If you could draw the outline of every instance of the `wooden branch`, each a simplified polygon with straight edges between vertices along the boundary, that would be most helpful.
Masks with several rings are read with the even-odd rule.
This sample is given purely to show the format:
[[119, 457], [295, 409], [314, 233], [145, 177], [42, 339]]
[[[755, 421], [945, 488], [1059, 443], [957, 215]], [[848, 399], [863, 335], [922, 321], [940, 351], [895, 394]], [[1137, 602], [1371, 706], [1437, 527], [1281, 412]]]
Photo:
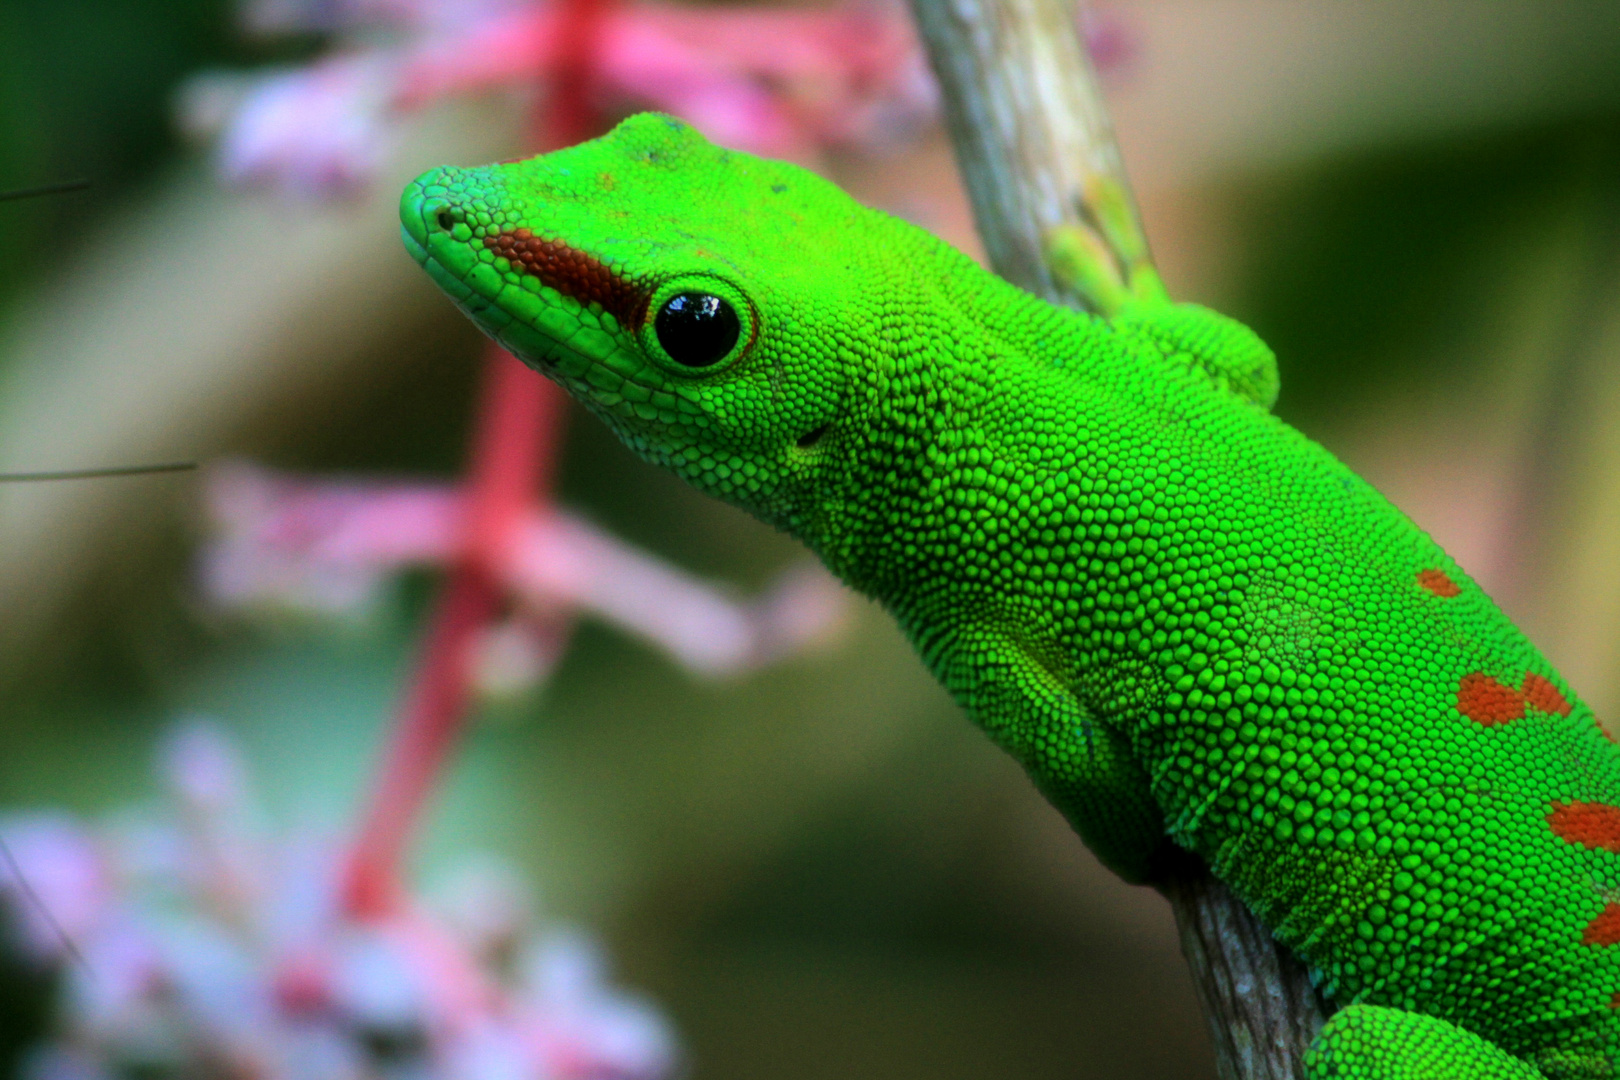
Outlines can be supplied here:
[[1097, 220], [1093, 197], [1101, 185], [1123, 193], [1130, 192], [1111, 125], [1090, 61], [1075, 31], [1073, 9], [1059, 0], [912, 0], [912, 8], [944, 96], [947, 122], [981, 237], [993, 268], [1010, 281], [1056, 303], [1091, 306], [1087, 299], [1064, 289], [1050, 269], [1043, 249], [1054, 228], [1069, 224], [1089, 229]]
[[[1096, 308], [1108, 306], [1066, 287], [1046, 257], [1054, 232], [1073, 228], [1103, 244], [1127, 281], [1134, 266], [1151, 275], [1151, 265], [1098, 82], [1075, 28], [1073, 9], [1061, 0], [910, 0], [943, 93], [947, 119], [980, 234], [994, 269], [1008, 280], [1055, 303]], [[1182, 943], [1212, 1034], [1222, 1080], [1302, 1080], [1301, 1053], [1322, 1026], [1327, 1012], [1301, 964], [1197, 858], [1186, 856], [1172, 860], [1157, 884], [1174, 909]]]
[[1177, 924], [1183, 953], [1189, 965], [1211, 1034], [1221, 1080], [1303, 1080], [1302, 1053], [1321, 1029], [1329, 1011], [1311, 983], [1303, 963], [1275, 940], [1269, 930], [1196, 857], [1184, 854], [1161, 876], [1156, 885], [1170, 902]]

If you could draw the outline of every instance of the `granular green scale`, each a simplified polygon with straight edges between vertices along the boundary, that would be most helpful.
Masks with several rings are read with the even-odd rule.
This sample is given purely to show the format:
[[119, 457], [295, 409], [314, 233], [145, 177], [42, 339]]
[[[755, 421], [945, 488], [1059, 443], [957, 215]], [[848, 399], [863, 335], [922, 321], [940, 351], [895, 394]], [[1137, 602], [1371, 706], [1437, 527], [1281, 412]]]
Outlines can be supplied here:
[[433, 171], [408, 188], [401, 207], [407, 247], [479, 326], [601, 416], [637, 453], [800, 538], [848, 583], [884, 603], [967, 713], [1016, 758], [1104, 861], [1129, 880], [1144, 880], [1169, 844], [1195, 852], [1318, 974], [1322, 991], [1339, 1006], [1307, 1062], [1313, 1080], [1613, 1077], [1620, 1034], [1620, 753], [1551, 667], [1434, 543], [1331, 455], [1268, 414], [1278, 388], [1271, 352], [1243, 326], [1197, 307], [1139, 300], [1108, 320], [1053, 307], [1006, 284], [921, 230], [864, 208], [802, 169], [715, 148], [679, 122], [647, 114], [588, 144], [512, 165]]

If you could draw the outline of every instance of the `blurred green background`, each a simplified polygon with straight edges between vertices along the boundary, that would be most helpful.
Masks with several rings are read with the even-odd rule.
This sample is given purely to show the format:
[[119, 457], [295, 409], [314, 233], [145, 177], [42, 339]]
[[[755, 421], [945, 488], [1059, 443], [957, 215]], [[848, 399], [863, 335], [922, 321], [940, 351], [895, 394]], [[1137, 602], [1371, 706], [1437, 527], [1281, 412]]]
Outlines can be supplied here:
[[[1112, 4], [1134, 47], [1109, 89], [1154, 245], [1174, 291], [1250, 320], [1283, 358], [1282, 414], [1350, 461], [1448, 546], [1607, 717], [1620, 705], [1620, 62], [1620, 24], [1607, 3], [1143, 2]], [[650, 992], [676, 1022], [699, 1079], [1212, 1077], [1208, 1046], [1162, 900], [1113, 881], [931, 682], [880, 613], [863, 606], [837, 645], [739, 680], [699, 684], [645, 647], [586, 622], [546, 694], [490, 709], [473, 731], [419, 851], [424, 878], [468, 845], [507, 853], [535, 875], [550, 911], [603, 933], [624, 982]], [[295, 41], [274, 54], [239, 37], [223, 0], [10, 0], [0, 8], [0, 189], [87, 175], [90, 192], [0, 206], [0, 468], [15, 470], [233, 455], [304, 472], [454, 476], [460, 467], [480, 341], [399, 251], [391, 213], [396, 181], [439, 162], [511, 156], [521, 110], [499, 98], [450, 104], [416, 121], [376, 196], [329, 207], [219, 190], [202, 153], [172, 133], [174, 86], [198, 68], [282, 60], [319, 44]], [[189, 574], [201, 530], [194, 481], [171, 477], [0, 491], [0, 807], [58, 805], [93, 814], [151, 795], [151, 746], [174, 716], [201, 711], [240, 735], [277, 810], [341, 823], [354, 808], [406, 667], [431, 580], [408, 580], [383, 619], [365, 626], [247, 625], [203, 610]], [[698, 573], [753, 589], [798, 555], [784, 539], [641, 465], [583, 415], [571, 417], [561, 498], [618, 534]], [[941, 135], [877, 159], [829, 159], [823, 167], [860, 195], [972, 247], [971, 227]], [[28, 1030], [30, 994], [9, 991], [12, 1039]]]

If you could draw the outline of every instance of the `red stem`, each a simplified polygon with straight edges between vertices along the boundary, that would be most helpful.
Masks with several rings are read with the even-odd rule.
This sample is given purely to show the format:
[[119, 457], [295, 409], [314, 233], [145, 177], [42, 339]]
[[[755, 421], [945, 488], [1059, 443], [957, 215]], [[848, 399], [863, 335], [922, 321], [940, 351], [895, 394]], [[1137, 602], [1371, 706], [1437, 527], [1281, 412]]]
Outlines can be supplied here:
[[492, 346], [488, 353], [466, 497], [463, 547], [432, 613], [413, 682], [399, 713], [343, 884], [344, 907], [350, 915], [361, 918], [381, 916], [394, 909], [400, 893], [400, 863], [417, 819], [448, 759], [469, 711], [474, 646], [481, 631], [498, 616], [503, 598], [499, 574], [521, 513], [549, 482], [561, 416], [559, 391], [504, 351]]
[[[344, 910], [354, 918], [377, 918], [396, 909], [401, 894], [400, 865], [417, 820], [448, 760], [469, 711], [473, 653], [480, 631], [499, 615], [503, 595], [499, 574], [523, 511], [534, 502], [547, 505], [564, 402], [560, 388], [530, 371], [503, 350], [490, 347], [475, 429], [466, 501], [463, 548], [432, 614], [416, 675], [393, 728], [382, 768], [342, 883]], [[543, 146], [569, 145], [596, 132], [600, 121], [591, 103], [598, 38], [609, 0], [562, 0], [561, 22], [551, 65], [549, 108], [536, 120], [536, 141]]]
[[563, 0], [550, 66], [550, 97], [548, 107], [535, 125], [537, 141], [542, 146], [556, 147], [572, 145], [599, 132], [602, 120], [592, 102], [598, 86], [595, 71], [602, 27], [608, 14], [610, 0]]

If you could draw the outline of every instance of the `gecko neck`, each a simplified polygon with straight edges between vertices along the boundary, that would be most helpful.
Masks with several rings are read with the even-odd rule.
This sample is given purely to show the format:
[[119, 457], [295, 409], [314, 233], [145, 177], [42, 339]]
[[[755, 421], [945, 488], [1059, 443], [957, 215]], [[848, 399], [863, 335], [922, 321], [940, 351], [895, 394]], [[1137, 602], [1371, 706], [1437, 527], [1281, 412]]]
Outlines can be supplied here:
[[1101, 319], [1047, 303], [993, 276], [949, 248], [935, 254], [948, 272], [916, 275], [929, 282], [929, 294], [916, 299], [938, 317], [923, 322], [935, 327], [929, 339], [889, 338], [862, 391], [868, 411], [841, 451], [846, 456], [838, 473], [847, 479], [822, 503], [811, 544], [846, 582], [883, 603], [905, 623], [944, 590], [994, 595], [1001, 591], [983, 571], [984, 541], [1003, 546], [1008, 537], [981, 537], [990, 515], [1018, 507], [1019, 489], [1044, 469], [1039, 438], [1031, 439], [1021, 404], [1045, 399], [1059, 409], [1073, 388], [1108, 377], [1099, 342], [1113, 334]]

